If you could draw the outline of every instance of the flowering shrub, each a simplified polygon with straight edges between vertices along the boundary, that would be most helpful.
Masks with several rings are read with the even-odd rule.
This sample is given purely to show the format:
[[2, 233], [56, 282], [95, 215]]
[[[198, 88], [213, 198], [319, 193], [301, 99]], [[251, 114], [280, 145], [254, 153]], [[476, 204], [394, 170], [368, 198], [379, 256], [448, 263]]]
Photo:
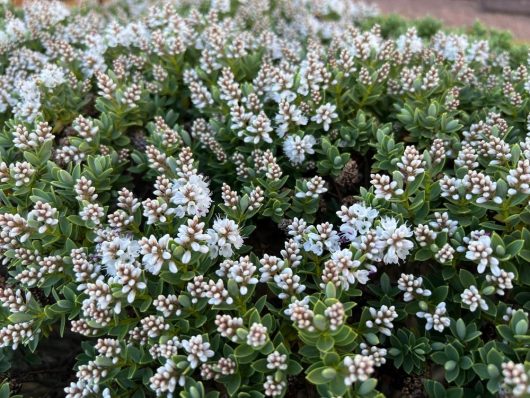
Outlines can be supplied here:
[[[9, 373], [13, 350], [38, 354], [46, 339], [66, 339], [73, 334], [83, 336], [73, 381], [63, 389], [66, 397], [283, 397], [306, 391], [313, 396], [375, 397], [387, 395], [445, 397], [530, 396], [529, 328], [530, 194], [530, 81], [521, 49], [476, 28], [472, 35], [448, 33], [429, 20], [412, 27], [399, 20], [374, 17], [375, 9], [346, 1], [212, 1], [210, 5], [190, 0], [160, 4], [116, 2], [104, 8], [69, 9], [56, 2], [32, 2], [22, 10], [2, 8], [0, 102], [2, 129], [0, 136], [0, 253], [3, 263], [0, 296], [1, 370]], [[10, 395], [8, 380], [0, 389], [1, 397]]]

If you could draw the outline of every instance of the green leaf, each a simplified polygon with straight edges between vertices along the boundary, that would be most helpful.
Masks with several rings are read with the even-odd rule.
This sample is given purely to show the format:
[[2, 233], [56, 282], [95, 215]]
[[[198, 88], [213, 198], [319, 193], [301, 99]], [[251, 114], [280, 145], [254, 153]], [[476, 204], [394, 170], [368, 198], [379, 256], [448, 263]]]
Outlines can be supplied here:
[[237, 392], [241, 384], [241, 376], [238, 371], [234, 374], [229, 376], [223, 377], [223, 383], [225, 386], [229, 395], [232, 396]]
[[319, 350], [323, 352], [328, 351], [332, 349], [334, 345], [334, 339], [330, 336], [323, 335], [317, 340], [317, 344], [316, 345]]
[[431, 299], [433, 302], [438, 303], [444, 301], [447, 296], [449, 290], [449, 286], [440, 286], [434, 289], [432, 294]]
[[267, 368], [267, 359], [263, 358], [252, 363], [252, 365], [251, 365], [253, 369], [261, 373], [267, 373], [271, 370]]
[[432, 258], [433, 254], [430, 248], [425, 247], [420, 249], [416, 252], [414, 259], [417, 261], [425, 261], [431, 258]]
[[67, 220], [71, 222], [73, 224], [78, 225], [84, 227], [86, 226], [86, 223], [80, 216], [76, 215], [71, 215], [67, 217]]
[[477, 286], [477, 283], [475, 277], [468, 271], [464, 269], [460, 269], [459, 274], [459, 278], [464, 288], [467, 288], [472, 285]]
[[310, 382], [315, 385], [319, 385], [328, 383], [330, 380], [325, 377], [322, 373], [325, 369], [328, 369], [325, 367], [321, 367], [314, 369], [306, 375], [306, 379]]
[[371, 378], [361, 383], [357, 392], [361, 395], [365, 395], [373, 391], [375, 388], [377, 384], [377, 380], [375, 378]]
[[510, 256], [512, 257], [519, 254], [522, 249], [524, 245], [524, 240], [515, 240], [506, 246], [506, 253]]
[[9, 398], [10, 396], [10, 392], [9, 383], [3, 383], [0, 388], [0, 398]]
[[482, 380], [490, 378], [489, 377], [487, 369], [487, 365], [486, 365], [482, 363], [477, 363], [473, 365], [472, 364], [472, 368], [475, 372]]
[[461, 318], [456, 321], [456, 328], [457, 336], [461, 339], [459, 340], [464, 340], [466, 336], [466, 328], [465, 323]]
[[29, 313], [17, 312], [18, 313], [11, 314], [8, 318], [10, 322], [15, 323], [20, 323], [29, 321], [35, 318], [35, 316]]
[[289, 375], [296, 375], [300, 373], [303, 369], [303, 367], [297, 362], [293, 360], [289, 360], [288, 365], [286, 372]]

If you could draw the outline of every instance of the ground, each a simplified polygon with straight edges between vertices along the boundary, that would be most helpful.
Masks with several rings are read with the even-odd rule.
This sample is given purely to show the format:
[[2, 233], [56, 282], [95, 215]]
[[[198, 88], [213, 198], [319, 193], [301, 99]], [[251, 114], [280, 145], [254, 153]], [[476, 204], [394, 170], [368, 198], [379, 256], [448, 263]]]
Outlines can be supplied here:
[[[511, 31], [518, 40], [525, 41], [530, 41], [530, 1], [527, 14], [515, 14], [487, 12], [483, 8], [480, 0], [369, 0], [369, 2], [378, 5], [383, 13], [396, 13], [409, 18], [418, 18], [427, 16], [431, 16], [442, 20], [447, 24], [451, 26], [471, 26], [476, 20], [480, 20], [487, 27]], [[504, 0], [497, 0], [501, 2]]]

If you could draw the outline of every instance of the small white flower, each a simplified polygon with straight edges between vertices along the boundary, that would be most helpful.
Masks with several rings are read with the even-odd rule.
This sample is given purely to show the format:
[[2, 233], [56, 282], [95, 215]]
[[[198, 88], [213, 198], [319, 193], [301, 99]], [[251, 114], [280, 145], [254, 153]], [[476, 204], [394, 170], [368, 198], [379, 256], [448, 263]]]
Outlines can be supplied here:
[[272, 143], [272, 139], [269, 134], [273, 130], [270, 124], [270, 121], [263, 111], [256, 115], [252, 116], [249, 125], [246, 129], [248, 135], [244, 136], [244, 142], [249, 143], [258, 144], [262, 141], [268, 143]]
[[284, 152], [294, 166], [302, 163], [305, 159], [307, 154], [314, 154], [314, 150], [313, 147], [316, 142], [315, 138], [311, 135], [307, 135], [302, 138], [297, 135], [289, 135], [285, 140], [283, 144], [283, 148]]
[[392, 321], [398, 317], [397, 313], [394, 306], [390, 306], [382, 305], [378, 311], [376, 308], [370, 307], [369, 310], [372, 320], [365, 321], [368, 328], [376, 328], [380, 332], [385, 335], [390, 336], [393, 325]]
[[296, 197], [300, 198], [304, 198], [309, 197], [315, 199], [317, 199], [319, 196], [328, 191], [326, 187], [326, 183], [324, 179], [320, 176], [316, 176], [308, 180], [303, 181], [303, 188], [296, 193]]
[[211, 197], [211, 193], [208, 187], [208, 183], [204, 179], [202, 175], [191, 175], [187, 180], [182, 178], [178, 180], [174, 180], [172, 188], [173, 194], [171, 200], [177, 207], [175, 213], [177, 217], [192, 216], [196, 215], [200, 217], [207, 215], [212, 202]]
[[466, 288], [462, 294], [461, 293], [462, 303], [468, 305], [471, 312], [475, 312], [479, 305], [482, 310], [487, 311], [489, 307], [486, 302], [481, 296], [476, 286], [472, 285], [467, 289]]
[[194, 217], [193, 219], [188, 219], [186, 223], [179, 226], [177, 237], [174, 241], [186, 249], [182, 257], [182, 263], [187, 264], [191, 259], [192, 252], [208, 253], [209, 249], [207, 242], [211, 239], [210, 235], [203, 233], [203, 229], [206, 223], [199, 221], [198, 217]]
[[146, 269], [148, 271], [155, 275], [159, 274], [163, 265], [167, 263], [171, 272], [175, 274], [178, 270], [174, 261], [171, 261], [172, 255], [169, 249], [170, 236], [167, 234], [157, 240], [157, 239], [153, 234], [148, 238], [144, 237], [139, 241], [140, 247], [141, 245], [142, 262]]
[[365, 270], [359, 270], [361, 263], [360, 261], [352, 259], [353, 253], [348, 249], [345, 249], [332, 253], [331, 259], [340, 272], [341, 274], [342, 287], [347, 290], [349, 288], [350, 284], [354, 284], [357, 279], [361, 284], [366, 283], [367, 279], [367, 275], [364, 274], [369, 272]]
[[466, 258], [470, 260], [478, 263], [477, 271], [483, 274], [488, 265], [493, 275], [499, 276], [501, 272], [499, 265], [499, 260], [493, 256], [493, 249], [491, 246], [491, 238], [486, 235], [481, 235], [475, 238], [470, 239], [468, 245], [466, 253]]
[[524, 364], [520, 363], [515, 363], [512, 361], [502, 364], [502, 372], [504, 379], [503, 381], [505, 385], [511, 388], [511, 392], [514, 397], [527, 397], [530, 393], [530, 378]]
[[249, 329], [246, 341], [248, 345], [255, 348], [259, 348], [265, 345], [267, 341], [268, 337], [267, 331], [268, 333], [267, 327], [259, 323], [253, 323]]
[[233, 249], [240, 249], [243, 244], [243, 239], [240, 234], [238, 226], [234, 221], [227, 218], [218, 218], [213, 225], [213, 229], [209, 229], [208, 232], [211, 238], [210, 243], [211, 255], [213, 256], [217, 255], [217, 251], [222, 257], [231, 257], [233, 254]]
[[38, 76], [38, 81], [42, 83], [46, 87], [52, 89], [66, 82], [65, 71], [60, 67], [54, 64], [46, 64], [40, 72]]
[[381, 224], [377, 227], [376, 232], [378, 239], [378, 248], [385, 253], [383, 257], [384, 264], [397, 264], [401, 260], [405, 260], [414, 246], [413, 241], [406, 239], [413, 236], [412, 230], [404, 224], [398, 226], [397, 220], [391, 217], [386, 217], [381, 220]]
[[116, 237], [110, 241], [105, 241], [101, 243], [101, 251], [102, 257], [101, 261], [102, 265], [106, 267], [107, 273], [113, 277], [116, 273], [116, 264], [123, 263], [132, 264], [139, 255], [140, 249], [138, 242], [128, 237]]
[[281, 291], [277, 296], [281, 299], [287, 299], [291, 297], [296, 296], [301, 293], [306, 289], [306, 286], [300, 283], [300, 276], [295, 274], [291, 268], [285, 268], [279, 273], [274, 276], [274, 281], [276, 285]]
[[340, 230], [345, 238], [353, 242], [358, 235], [365, 235], [372, 228], [373, 222], [378, 216], [378, 210], [360, 203], [356, 203], [348, 207], [344, 206], [336, 213], [343, 223], [340, 227]]
[[287, 360], [288, 358], [286, 354], [281, 354], [277, 351], [273, 352], [267, 356], [267, 368], [271, 370], [277, 369], [282, 370], [286, 370], [288, 367]]
[[43, 233], [57, 225], [59, 221], [57, 217], [57, 209], [53, 207], [50, 204], [39, 201], [35, 203], [33, 210], [28, 213], [28, 221], [32, 220], [39, 224], [38, 232]]
[[410, 273], [409, 275], [402, 273], [400, 278], [398, 281], [398, 288], [402, 291], [404, 291], [404, 301], [407, 302], [414, 300], [414, 295], [424, 296], [427, 297], [431, 295], [431, 291], [422, 287], [423, 279], [422, 277], [416, 277]]
[[446, 306], [445, 302], [442, 302], [437, 305], [434, 314], [427, 312], [420, 311], [416, 313], [417, 317], [426, 319], [426, 324], [425, 329], [429, 330], [433, 329], [439, 332], [443, 332], [445, 327], [449, 327], [450, 323], [450, 318], [445, 316], [446, 312]]
[[181, 387], [185, 385], [185, 377], [177, 367], [177, 365], [171, 359], [167, 359], [165, 363], [157, 369], [155, 374], [149, 379], [150, 387], [155, 393], [157, 397], [162, 396], [167, 396], [168, 398], [172, 398], [178, 384]]
[[349, 356], [345, 357], [343, 362], [345, 367], [346, 367], [347, 375], [344, 379], [344, 384], [350, 386], [358, 381], [366, 381], [374, 371], [374, 360], [369, 356], [365, 356], [360, 354], [356, 354], [353, 358]]
[[334, 252], [340, 249], [340, 238], [338, 233], [333, 229], [333, 225], [327, 222], [316, 226], [312, 226], [308, 229], [307, 240], [304, 244], [304, 250], [313, 252], [318, 255], [322, 254], [324, 249], [326, 249], [330, 252]]
[[397, 188], [398, 184], [396, 181], [392, 181], [390, 177], [386, 175], [375, 174], [371, 174], [371, 179], [370, 183], [375, 187], [374, 193], [376, 198], [383, 199], [389, 201], [394, 197], [402, 195], [404, 191], [400, 188]]
[[330, 103], [322, 105], [316, 110], [316, 114], [310, 119], [318, 124], [323, 124], [324, 131], [329, 131], [330, 125], [334, 119], [338, 118], [338, 114], [335, 112], [336, 106]]
[[203, 338], [200, 334], [192, 337], [188, 340], [183, 340], [181, 343], [184, 349], [188, 354], [187, 360], [192, 368], [197, 368], [200, 363], [208, 362], [208, 358], [214, 357], [214, 352], [210, 348], [210, 342], [203, 342]]
[[[230, 267], [228, 271], [228, 275], [230, 279], [234, 280], [239, 286], [241, 296], [242, 295], [246, 295], [248, 292], [248, 285], [254, 285], [258, 283], [258, 278], [254, 276], [257, 268], [251, 261], [249, 256], [240, 257], [239, 261], [233, 263]], [[225, 261], [231, 261], [230, 259]]]

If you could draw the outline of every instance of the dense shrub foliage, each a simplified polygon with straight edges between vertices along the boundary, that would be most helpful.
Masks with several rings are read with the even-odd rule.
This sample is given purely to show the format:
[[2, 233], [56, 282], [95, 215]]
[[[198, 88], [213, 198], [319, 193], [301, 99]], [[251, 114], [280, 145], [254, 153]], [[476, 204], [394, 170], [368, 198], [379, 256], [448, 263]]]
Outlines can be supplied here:
[[[189, 0], [162, 3], [118, 2], [105, 7], [70, 10], [58, 3], [37, 1], [18, 11], [2, 5], [0, 81], [0, 252], [2, 263], [0, 328], [1, 368], [8, 376], [14, 351], [37, 355], [44, 340], [83, 336], [72, 383], [64, 389], [66, 397], [274, 397], [303, 395], [327, 397], [426, 396], [445, 397], [530, 396], [529, 330], [530, 284], [530, 156], [529, 81], [525, 51], [511, 45], [503, 34], [491, 35], [477, 26], [469, 35], [448, 33], [431, 19], [412, 26], [396, 18], [375, 17], [372, 7], [339, 0], [254, 0], [198, 2]], [[8, 379], [0, 393], [9, 396]]]

